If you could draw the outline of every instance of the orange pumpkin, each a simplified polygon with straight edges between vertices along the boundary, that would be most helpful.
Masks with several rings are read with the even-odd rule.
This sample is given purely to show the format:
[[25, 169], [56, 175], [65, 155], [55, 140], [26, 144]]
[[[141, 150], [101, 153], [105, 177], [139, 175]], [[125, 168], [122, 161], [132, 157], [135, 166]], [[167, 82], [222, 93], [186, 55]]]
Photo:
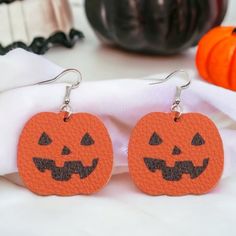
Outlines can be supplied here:
[[207, 33], [201, 40], [197, 51], [196, 60], [196, 64], [199, 72], [202, 77], [206, 80], [212, 83], [225, 88], [229, 89], [236, 90], [236, 27], [217, 27]]
[[113, 163], [112, 143], [105, 127], [101, 121], [95, 116], [85, 113], [81, 113], [73, 114], [69, 120], [65, 122], [63, 113], [40, 113], [32, 117], [25, 126], [20, 136], [18, 147], [18, 165], [19, 173], [27, 187], [32, 191], [40, 195], [63, 195], [61, 196], [80, 194], [90, 194], [98, 191], [107, 183], [111, 175]]
[[151, 195], [171, 195], [202, 194], [211, 190], [219, 180], [222, 174], [224, 160], [223, 157], [223, 148], [221, 139], [218, 130], [212, 121], [207, 117], [197, 113], [193, 113], [183, 114], [179, 120], [175, 121], [175, 114], [171, 113], [161, 113], [157, 112], [148, 114], [139, 121], [132, 132], [129, 144], [128, 155], [129, 169], [132, 179], [139, 189], [144, 192]]

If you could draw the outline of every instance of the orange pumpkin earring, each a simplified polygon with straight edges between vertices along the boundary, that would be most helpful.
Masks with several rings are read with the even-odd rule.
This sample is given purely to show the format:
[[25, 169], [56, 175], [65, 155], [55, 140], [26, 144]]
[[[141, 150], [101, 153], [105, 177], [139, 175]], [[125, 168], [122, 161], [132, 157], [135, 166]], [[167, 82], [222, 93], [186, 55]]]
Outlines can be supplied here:
[[[186, 88], [191, 84], [189, 78], [187, 84], [177, 88], [175, 100], [171, 109], [171, 113], [155, 112], [147, 114], [139, 120], [132, 132], [129, 143], [128, 152], [128, 161], [130, 174], [134, 182], [141, 191], [151, 195], [169, 195], [174, 196], [192, 194], [203, 194], [209, 192], [218, 182], [222, 174], [224, 162], [224, 157], [222, 141], [218, 131], [214, 123], [207, 117], [199, 113], [182, 113], [182, 109], [180, 97], [182, 90]], [[185, 71], [180, 70], [172, 73], [162, 81], [166, 81], [179, 72], [187, 74]]]
[[78, 87], [82, 79], [79, 71], [73, 69], [69, 69], [64, 71], [55, 78], [47, 81], [40, 82], [39, 84], [49, 83], [55, 81], [64, 75], [69, 72], [74, 72], [79, 74], [78, 81], [74, 84], [66, 87], [66, 95], [62, 106], [59, 113], [45, 112], [37, 114], [30, 119], [24, 127], [20, 136], [18, 146], [18, 158], [17, 162], [18, 166], [19, 174], [27, 187], [33, 192], [40, 195], [58, 195], [65, 196], [81, 194], [91, 194], [101, 189], [108, 181], [112, 173], [113, 159], [112, 143], [107, 130], [102, 122], [96, 116], [86, 113], [72, 113], [70, 105], [70, 96], [71, 90]]

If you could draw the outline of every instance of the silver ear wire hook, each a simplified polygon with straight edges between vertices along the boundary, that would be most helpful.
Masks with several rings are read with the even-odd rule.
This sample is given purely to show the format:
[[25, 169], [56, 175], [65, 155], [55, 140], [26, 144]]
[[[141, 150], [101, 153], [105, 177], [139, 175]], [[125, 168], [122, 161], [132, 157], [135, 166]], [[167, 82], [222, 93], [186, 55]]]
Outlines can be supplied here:
[[82, 80], [82, 76], [79, 70], [73, 68], [69, 68], [64, 70], [59, 74], [55, 77], [51, 79], [39, 82], [33, 85], [35, 85], [50, 84], [57, 81], [61, 78], [67, 74], [72, 72], [73, 73], [77, 74], [78, 75], [76, 83], [73, 83], [70, 87], [73, 89], [77, 88], [80, 84]]
[[66, 86], [66, 92], [64, 98], [63, 103], [60, 108], [60, 111], [66, 113], [65, 117], [65, 121], [67, 121], [70, 117], [72, 113], [72, 109], [70, 105], [69, 106], [70, 101], [70, 97], [72, 89], [73, 89], [77, 88], [80, 84], [82, 80], [82, 76], [80, 72], [76, 69], [74, 69], [70, 68], [72, 69], [67, 69], [63, 71], [58, 75], [55, 77], [51, 79], [39, 82], [34, 85], [50, 84], [57, 81], [64, 76], [69, 73], [75, 73], [79, 76], [77, 76], [77, 81], [74, 83], [70, 85]]
[[176, 70], [168, 75], [168, 76], [163, 79], [159, 79], [157, 80], [159, 81], [150, 83], [150, 85], [153, 85], [162, 83], [167, 81], [177, 74], [177, 73], [181, 73], [185, 74], [185, 75], [187, 82], [186, 84], [179, 86], [176, 87], [176, 92], [174, 101], [171, 107], [171, 111], [176, 113], [176, 115], [175, 119], [178, 120], [182, 114], [183, 112], [183, 108], [181, 104], [181, 96], [182, 90], [183, 90], [189, 87], [191, 83], [191, 81], [189, 77], [189, 75], [186, 71], [182, 70]]

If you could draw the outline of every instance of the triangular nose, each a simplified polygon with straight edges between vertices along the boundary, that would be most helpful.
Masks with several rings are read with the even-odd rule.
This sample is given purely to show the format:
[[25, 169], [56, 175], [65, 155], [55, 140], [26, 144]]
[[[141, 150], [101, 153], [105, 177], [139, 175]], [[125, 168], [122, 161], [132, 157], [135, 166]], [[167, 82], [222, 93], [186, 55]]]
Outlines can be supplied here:
[[172, 155], [177, 155], [181, 154], [181, 149], [179, 147], [175, 146], [174, 147], [172, 151]]
[[71, 153], [70, 149], [66, 146], [64, 146], [62, 150], [61, 155], [69, 155]]

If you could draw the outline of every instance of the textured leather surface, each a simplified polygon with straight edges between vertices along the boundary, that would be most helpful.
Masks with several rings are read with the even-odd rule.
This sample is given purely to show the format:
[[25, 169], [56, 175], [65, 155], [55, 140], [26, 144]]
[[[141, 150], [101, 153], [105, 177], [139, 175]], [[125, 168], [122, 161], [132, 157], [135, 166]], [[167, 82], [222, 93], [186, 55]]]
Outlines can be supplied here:
[[[95, 116], [85, 113], [81, 113], [73, 114], [67, 122], [64, 121], [64, 113], [53, 113], [48, 112], [37, 114], [30, 119], [24, 127], [19, 140], [18, 147], [18, 165], [19, 173], [26, 186], [32, 191], [40, 195], [63, 195], [90, 194], [98, 191], [107, 183], [111, 175], [113, 163], [113, 159], [112, 144], [108, 133], [102, 122]], [[71, 152], [63, 152], [66, 146]]]
[[204, 115], [197, 113], [191, 113], [183, 114], [180, 119], [176, 122], [173, 113], [150, 113], [143, 117], [137, 124], [132, 132], [129, 144], [128, 159], [129, 165], [129, 169], [132, 179], [139, 189], [148, 194], [153, 195], [173, 195], [202, 194], [208, 192], [216, 185], [222, 175], [224, 160], [222, 140], [216, 127], [212, 121]]

